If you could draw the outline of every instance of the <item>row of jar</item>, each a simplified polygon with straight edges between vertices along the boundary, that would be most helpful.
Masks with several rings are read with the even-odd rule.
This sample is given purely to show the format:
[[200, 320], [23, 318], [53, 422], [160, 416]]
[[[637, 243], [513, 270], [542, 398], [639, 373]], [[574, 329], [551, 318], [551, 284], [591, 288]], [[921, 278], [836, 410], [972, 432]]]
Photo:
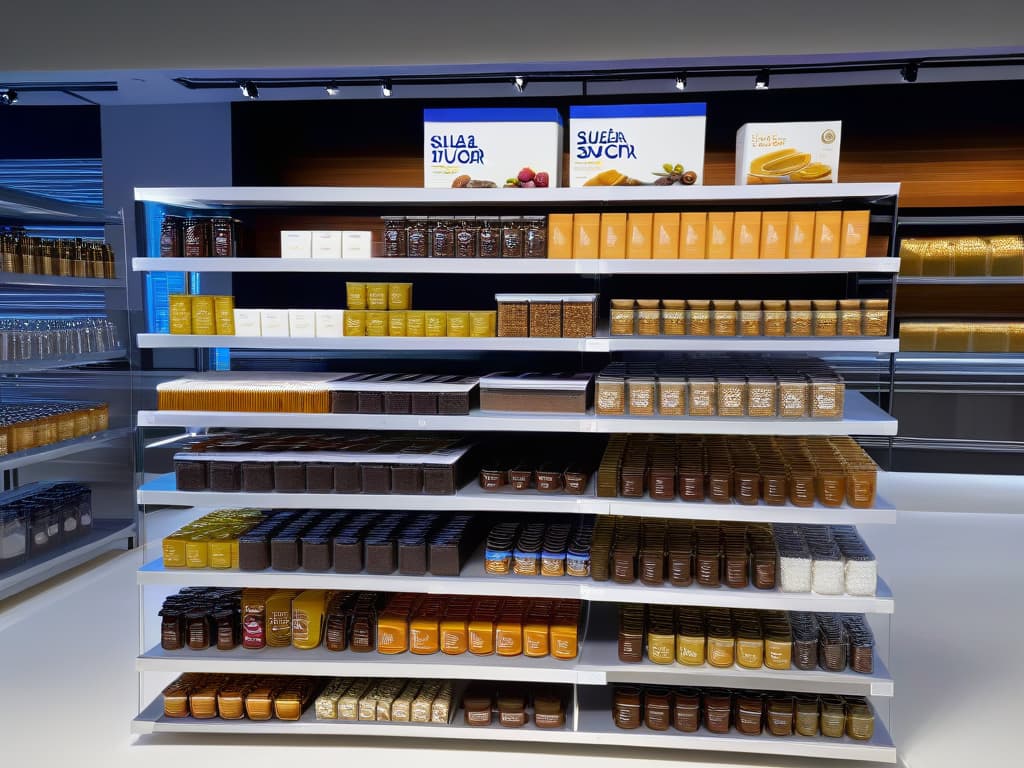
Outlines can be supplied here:
[[889, 316], [889, 301], [885, 299], [760, 300], [707, 299], [611, 299], [610, 334], [614, 336], [657, 336], [661, 335], [720, 336], [884, 336], [888, 334]]
[[547, 258], [547, 216], [408, 216], [384, 216], [384, 256], [393, 258]]

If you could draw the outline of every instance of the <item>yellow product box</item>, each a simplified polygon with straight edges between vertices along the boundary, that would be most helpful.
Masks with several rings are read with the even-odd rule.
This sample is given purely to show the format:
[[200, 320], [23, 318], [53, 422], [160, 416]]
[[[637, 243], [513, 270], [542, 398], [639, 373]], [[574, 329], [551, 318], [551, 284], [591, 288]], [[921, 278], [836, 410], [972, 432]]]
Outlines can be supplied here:
[[389, 335], [389, 314], [387, 311], [373, 310], [367, 310], [365, 316], [365, 321], [366, 335], [378, 337]]
[[549, 259], [573, 259], [573, 214], [549, 214], [548, 222], [547, 255]]
[[787, 259], [808, 259], [812, 257], [814, 248], [814, 235], [815, 215], [814, 211], [793, 211], [789, 213], [788, 222], [787, 245]]
[[371, 310], [384, 311], [389, 308], [389, 284], [385, 283], [365, 283], [366, 297], [366, 309]]
[[466, 337], [470, 336], [470, 320], [468, 311], [448, 311], [446, 327], [448, 337]]
[[780, 183], [837, 182], [840, 153], [841, 121], [819, 122], [747, 123], [737, 131], [735, 184], [739, 185]]
[[412, 299], [412, 283], [389, 283], [387, 301], [389, 310], [406, 310], [411, 309]]
[[396, 311], [389, 311], [388, 316], [388, 336], [407, 336], [407, 312], [404, 310], [398, 310]]
[[443, 337], [447, 335], [447, 311], [427, 311], [424, 313], [425, 321], [425, 336], [430, 337]]
[[575, 214], [573, 218], [573, 259], [595, 259], [600, 257], [600, 214], [592, 213]]
[[169, 325], [171, 334], [192, 334], [192, 297], [188, 295], [177, 294], [169, 295]]
[[732, 259], [732, 243], [734, 216], [733, 212], [710, 212], [707, 217], [707, 259]]
[[214, 305], [214, 296], [206, 296], [194, 295], [192, 298], [192, 333], [203, 335], [214, 335], [216, 332], [216, 327]]
[[844, 211], [842, 218], [842, 232], [840, 248], [840, 258], [865, 258], [867, 254], [867, 247], [869, 234], [870, 216], [870, 210], [857, 210], [855, 211]]
[[221, 335], [235, 335], [234, 312], [234, 301], [233, 296], [214, 296], [216, 334]]
[[629, 213], [627, 217], [627, 252], [626, 257], [630, 259], [650, 259], [652, 255], [652, 242], [653, 214], [647, 213]]
[[600, 221], [600, 259], [626, 259], [627, 229], [627, 215], [623, 213], [602, 213]]
[[362, 336], [366, 335], [366, 310], [344, 310], [343, 321], [343, 330], [344, 336]]
[[737, 259], [758, 259], [760, 250], [761, 220], [762, 216], [761, 212], [754, 212], [744, 211], [735, 213], [734, 220], [732, 258]]
[[652, 259], [679, 259], [680, 215], [677, 213], [656, 213], [653, 217]]
[[346, 290], [347, 308], [351, 310], [364, 310], [367, 308], [366, 287], [366, 283], [346, 282]]
[[842, 211], [819, 211], [815, 213], [813, 258], [838, 258], [840, 254], [840, 245], [842, 225]]
[[406, 335], [412, 337], [421, 337], [425, 336], [425, 311], [418, 311], [410, 310], [405, 312], [406, 324]]
[[495, 335], [496, 315], [496, 311], [470, 311], [469, 315], [470, 331], [469, 335], [472, 337], [490, 337]]
[[707, 255], [707, 212], [689, 212], [680, 214], [680, 244], [679, 257], [683, 259], [705, 259]]
[[761, 224], [760, 250], [759, 257], [763, 259], [786, 259], [787, 239], [787, 232], [789, 216], [788, 212], [767, 211], [762, 213]]

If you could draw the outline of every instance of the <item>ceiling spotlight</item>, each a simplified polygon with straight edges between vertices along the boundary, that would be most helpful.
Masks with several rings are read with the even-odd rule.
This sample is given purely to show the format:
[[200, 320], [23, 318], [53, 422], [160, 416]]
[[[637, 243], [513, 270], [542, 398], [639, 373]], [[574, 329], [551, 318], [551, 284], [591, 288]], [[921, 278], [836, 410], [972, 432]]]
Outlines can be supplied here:
[[905, 82], [912, 83], [917, 81], [919, 70], [919, 63], [911, 61], [901, 68], [900, 73], [902, 78]]
[[675, 88], [680, 91], [686, 90], [687, 84], [687, 79], [685, 75], [676, 78], [675, 84]]
[[761, 90], [765, 90], [769, 88], [770, 77], [768, 69], [763, 69], [756, 75], [755, 84], [755, 89]]
[[0, 94], [0, 104], [7, 105], [12, 105], [18, 102], [18, 95], [16, 91], [12, 89], [8, 89]]
[[259, 97], [259, 90], [255, 83], [251, 81], [245, 81], [239, 84], [239, 88], [242, 94], [247, 98], [254, 100]]
[[513, 80], [513, 83], [517, 92], [522, 93], [525, 89], [526, 85], [526, 81], [524, 77], [516, 75]]
[[332, 82], [325, 87], [326, 94], [333, 97], [336, 96], [340, 93], [341, 89], [337, 83]]
[[390, 80], [384, 80], [381, 84], [381, 93], [383, 97], [389, 97], [393, 94], [392, 83]]

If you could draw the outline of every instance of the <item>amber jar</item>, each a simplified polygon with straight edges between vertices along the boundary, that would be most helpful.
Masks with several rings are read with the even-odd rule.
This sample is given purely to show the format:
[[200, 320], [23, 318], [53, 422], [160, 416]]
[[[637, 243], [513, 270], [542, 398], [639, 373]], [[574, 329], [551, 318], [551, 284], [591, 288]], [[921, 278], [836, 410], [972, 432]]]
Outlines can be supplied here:
[[700, 336], [707, 336], [711, 335], [711, 302], [707, 300], [687, 300], [688, 330], [689, 335]]
[[611, 299], [610, 320], [610, 334], [614, 336], [632, 336], [635, 332], [635, 312], [634, 308], [635, 302], [633, 299]]
[[407, 254], [407, 242], [406, 219], [402, 216], [386, 216], [384, 220], [384, 257], [389, 258], [404, 258]]
[[789, 320], [789, 335], [800, 337], [807, 337], [812, 335], [813, 326], [812, 321], [811, 301], [807, 300], [788, 300]]
[[839, 307], [838, 318], [839, 335], [844, 336], [858, 336], [862, 335], [862, 320], [861, 303], [859, 299], [847, 299], [838, 301]]
[[475, 217], [463, 217], [455, 227], [454, 236], [454, 258], [476, 258], [478, 254], [478, 238], [479, 228]]
[[676, 300], [666, 299], [661, 301], [662, 305], [661, 319], [662, 325], [662, 332], [666, 335], [680, 336], [686, 334], [686, 312], [684, 300]]
[[406, 254], [408, 258], [427, 258], [430, 252], [429, 243], [430, 239], [427, 216], [407, 217], [406, 224]]
[[636, 301], [639, 308], [636, 313], [637, 317], [637, 330], [639, 335], [646, 336], [656, 336], [661, 334], [661, 316], [660, 301], [656, 299], [642, 299]]
[[794, 731], [794, 699], [789, 696], [774, 696], [769, 701], [767, 711], [767, 722], [769, 732], [775, 736], [791, 736]]
[[814, 313], [814, 336], [837, 336], [837, 331], [838, 319], [837, 304], [836, 300], [815, 300], [812, 302]]
[[766, 300], [762, 302], [763, 308], [763, 313], [764, 335], [774, 337], [781, 337], [787, 335], [787, 321], [788, 317], [785, 300]]
[[644, 703], [645, 723], [648, 728], [655, 731], [668, 731], [672, 719], [671, 694], [667, 689], [657, 688], [646, 689], [644, 696]]
[[641, 692], [639, 688], [631, 687], [615, 687], [613, 695], [613, 720], [616, 726], [623, 729], [634, 729], [639, 728], [642, 722], [641, 703]]
[[762, 733], [764, 717], [764, 702], [760, 695], [751, 693], [736, 697], [735, 716], [735, 725], [738, 731], [746, 735], [758, 735]]
[[889, 317], [889, 301], [885, 299], [868, 299], [863, 301], [863, 311], [862, 324], [864, 336], [884, 336], [888, 335]]
[[700, 693], [698, 689], [688, 688], [680, 688], [674, 692], [673, 726], [679, 731], [690, 733], [698, 731], [700, 727], [701, 721]]
[[822, 735], [833, 738], [841, 738], [845, 732], [845, 711], [843, 699], [836, 696], [826, 696], [821, 698], [820, 727]]
[[817, 737], [819, 730], [819, 702], [816, 696], [797, 696], [795, 704], [795, 730], [800, 735], [810, 737]]
[[724, 734], [728, 733], [730, 729], [732, 712], [732, 701], [729, 693], [704, 693], [703, 700], [703, 709], [706, 729], [711, 733]]
[[716, 336], [735, 336], [737, 333], [737, 317], [736, 304], [735, 300], [728, 300], [718, 299], [711, 302], [713, 313], [713, 334]]
[[453, 217], [442, 216], [435, 218], [430, 229], [430, 258], [455, 258], [455, 227]]
[[739, 300], [739, 320], [740, 334], [743, 336], [759, 336], [763, 335], [763, 329], [762, 320], [763, 320], [761, 300]]

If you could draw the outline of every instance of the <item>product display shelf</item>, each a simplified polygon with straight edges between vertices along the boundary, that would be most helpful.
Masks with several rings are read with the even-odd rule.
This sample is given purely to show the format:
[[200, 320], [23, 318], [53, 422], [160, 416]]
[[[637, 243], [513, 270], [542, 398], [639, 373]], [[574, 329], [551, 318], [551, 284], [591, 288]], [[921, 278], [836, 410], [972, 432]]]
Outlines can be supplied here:
[[894, 602], [888, 585], [879, 578], [875, 596], [823, 595], [811, 593], [788, 593], [777, 590], [758, 590], [752, 586], [741, 589], [701, 587], [695, 584], [689, 587], [649, 586], [640, 583], [622, 584], [572, 577], [536, 577], [486, 574], [484, 567], [484, 554], [482, 546], [464, 566], [459, 577], [385, 575], [263, 570], [165, 568], [161, 560], [154, 560], [143, 566], [138, 573], [139, 585], [155, 584], [230, 587], [272, 587], [284, 589], [337, 589], [458, 595], [491, 595], [505, 597], [580, 599], [601, 602], [646, 603], [650, 604], [829, 612], [893, 613]]
[[82, 366], [125, 359], [126, 351], [122, 349], [100, 352], [86, 353], [72, 357], [36, 360], [0, 361], [0, 375], [7, 374], [18, 374]]
[[6, 286], [46, 287], [91, 290], [113, 290], [124, 289], [124, 282], [120, 279], [58, 276], [50, 275], [0, 272], [0, 285]]
[[965, 286], [1019, 286], [1024, 285], [1024, 277], [1016, 276], [989, 276], [899, 276], [896, 281], [900, 285], [925, 285], [938, 286], [945, 285], [954, 286], [958, 285]]
[[763, 435], [896, 435], [897, 421], [859, 392], [848, 390], [845, 396], [843, 419], [808, 419], [700, 417], [595, 416], [592, 411], [585, 415], [513, 413], [474, 410], [467, 416], [425, 415], [274, 413], [179, 411], [139, 411], [138, 424], [145, 427], [308, 428], [480, 431], [614, 433], [723, 434]]
[[92, 449], [98, 446], [124, 438], [133, 434], [133, 430], [128, 427], [109, 429], [93, 434], [59, 442], [37, 448], [20, 451], [0, 456], [0, 471], [15, 469], [21, 467], [53, 460]]
[[485, 491], [473, 480], [453, 495], [351, 494], [317, 493], [187, 491], [176, 490], [175, 476], [170, 473], [159, 476], [140, 487], [136, 497], [140, 505], [224, 508], [253, 507], [267, 509], [335, 509], [433, 511], [519, 512], [563, 514], [601, 514], [688, 519], [840, 524], [891, 523], [896, 521], [898, 510], [877, 495], [874, 507], [859, 509], [848, 506], [827, 507], [815, 502], [814, 506], [721, 504], [706, 500], [702, 503], [671, 500], [596, 497], [596, 479], [591, 478], [584, 495], [508, 489]]
[[120, 225], [124, 222], [119, 214], [111, 214], [98, 207], [64, 202], [54, 198], [23, 192], [8, 188], [0, 188], [0, 219], [20, 223], [63, 223], [79, 225]]
[[592, 338], [484, 337], [382, 337], [354, 336], [335, 338], [311, 337], [259, 337], [156, 333], [139, 333], [136, 340], [140, 349], [209, 349], [213, 348], [312, 351], [448, 352], [632, 352], [684, 352], [689, 351], [746, 352], [819, 352], [888, 354], [899, 350], [898, 339], [887, 337], [821, 337], [661, 336], [657, 337], [600, 335]]
[[137, 530], [135, 521], [128, 519], [94, 518], [91, 531], [37, 558], [32, 558], [16, 568], [0, 573], [0, 600], [38, 584], [90, 560], [105, 551], [134, 545]]
[[871, 273], [895, 273], [899, 271], [899, 259], [886, 257], [834, 259], [734, 259], [725, 261], [700, 259], [649, 259], [457, 259], [379, 258], [350, 260], [259, 258], [133, 258], [132, 269], [138, 272], [255, 273], [432, 274], [473, 274], [600, 275], [681, 275], [762, 274], [781, 275]]
[[278, 648], [218, 650], [215, 646], [204, 650], [181, 649], [168, 652], [156, 644], [136, 659], [136, 669], [141, 672], [195, 672], [342, 676], [405, 677], [470, 680], [521, 681], [583, 685], [622, 683], [715, 687], [889, 697], [894, 693], [892, 677], [879, 659], [875, 658], [873, 674], [867, 675], [848, 671], [746, 669], [736, 664], [725, 669], [708, 665], [655, 664], [646, 659], [639, 663], [624, 663], [618, 659], [615, 606], [594, 604], [585, 634], [581, 634], [580, 651], [576, 660], [560, 660], [553, 657], [450, 655], [439, 653], [431, 655], [334, 652], [322, 647], [303, 651], [290, 646]]
[[[702, 730], [694, 734], [674, 732], [626, 731], [613, 726], [610, 710], [610, 695], [602, 691], [607, 702], [582, 701], [579, 712], [567, 711], [567, 725], [561, 729], [539, 729], [529, 725], [521, 728], [504, 728], [496, 724], [489, 727], [465, 726], [461, 709], [456, 709], [450, 725], [381, 722], [317, 720], [311, 707], [298, 721], [204, 720], [164, 717], [162, 700], [158, 698], [146, 707], [132, 722], [132, 732], [136, 734], [175, 733], [183, 734], [310, 735], [434, 738], [484, 741], [543, 742], [562, 744], [663, 748], [723, 752], [755, 753], [782, 756], [860, 760], [885, 763], [896, 763], [896, 751], [886, 730], [876, 721], [874, 738], [866, 742], [858, 742], [845, 737], [838, 739], [770, 736], [744, 737], [734, 731], [720, 736]], [[572, 721], [578, 721], [578, 729], [572, 729]]]

